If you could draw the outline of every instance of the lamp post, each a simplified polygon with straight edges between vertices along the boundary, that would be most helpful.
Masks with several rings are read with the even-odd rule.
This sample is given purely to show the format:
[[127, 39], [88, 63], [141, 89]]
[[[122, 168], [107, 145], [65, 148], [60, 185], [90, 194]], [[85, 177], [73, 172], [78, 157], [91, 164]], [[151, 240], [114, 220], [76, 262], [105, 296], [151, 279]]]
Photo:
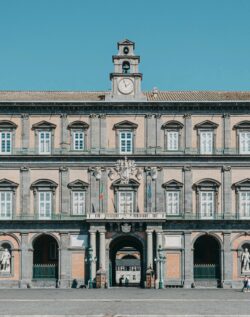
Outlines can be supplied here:
[[159, 289], [163, 289], [164, 288], [164, 284], [163, 271], [164, 273], [163, 265], [166, 261], [166, 257], [163, 255], [163, 251], [161, 247], [161, 245], [160, 245], [157, 251], [158, 251], [158, 257], [153, 260], [157, 263], [159, 263]]
[[88, 251], [88, 255], [87, 259], [84, 260], [89, 263], [89, 288], [92, 289], [93, 287], [92, 270], [92, 263], [94, 263], [98, 260], [97, 259], [96, 257], [93, 257], [93, 251], [92, 247], [89, 247]]

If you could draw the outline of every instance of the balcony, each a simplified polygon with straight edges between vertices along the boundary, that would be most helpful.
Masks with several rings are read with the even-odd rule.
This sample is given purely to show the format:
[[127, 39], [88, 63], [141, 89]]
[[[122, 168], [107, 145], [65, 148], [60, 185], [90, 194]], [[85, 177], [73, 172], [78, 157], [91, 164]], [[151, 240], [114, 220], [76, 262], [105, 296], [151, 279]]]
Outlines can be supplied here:
[[164, 220], [166, 218], [166, 214], [163, 212], [148, 212], [146, 213], [88, 213], [86, 218], [89, 219], [119, 219], [123, 220], [138, 219], [145, 219], [143, 220], [150, 219], [160, 219]]

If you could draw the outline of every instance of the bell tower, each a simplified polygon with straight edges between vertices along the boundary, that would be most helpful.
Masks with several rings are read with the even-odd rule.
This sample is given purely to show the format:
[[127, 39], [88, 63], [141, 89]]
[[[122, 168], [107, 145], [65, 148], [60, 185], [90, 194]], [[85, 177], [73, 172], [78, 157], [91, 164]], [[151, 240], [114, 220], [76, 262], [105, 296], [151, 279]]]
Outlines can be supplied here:
[[134, 51], [135, 43], [127, 39], [117, 43], [118, 47], [118, 54], [113, 56], [112, 58], [114, 66], [114, 72], [110, 73], [110, 79], [112, 83], [112, 89], [110, 97], [107, 99], [114, 100], [122, 100], [126, 101], [133, 100], [146, 100], [146, 96], [144, 96], [141, 90], [141, 85], [142, 75], [139, 71], [140, 56], [135, 55]]

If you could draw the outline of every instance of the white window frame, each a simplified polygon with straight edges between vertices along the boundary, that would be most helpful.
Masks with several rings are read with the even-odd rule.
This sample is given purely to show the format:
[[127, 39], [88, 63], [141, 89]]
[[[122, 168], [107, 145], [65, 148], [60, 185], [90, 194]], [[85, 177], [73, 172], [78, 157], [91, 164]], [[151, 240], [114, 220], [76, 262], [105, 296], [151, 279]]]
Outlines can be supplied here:
[[1, 220], [12, 219], [13, 209], [13, 192], [9, 191], [0, 191], [0, 218]]
[[12, 132], [10, 131], [0, 131], [0, 154], [6, 155], [11, 154], [12, 150]]
[[[203, 219], [214, 219], [215, 211], [215, 192], [213, 191], [200, 191], [200, 195], [199, 196], [200, 200], [199, 202], [200, 218]], [[212, 212], [209, 212], [209, 208], [212, 207]], [[209, 194], [210, 196], [211, 194], [212, 199], [208, 199]], [[203, 211], [203, 207], [205, 207], [205, 212]], [[207, 197], [203, 197], [206, 196], [208, 196]], [[203, 199], [204, 198], [206, 199]]]
[[[84, 191], [72, 191], [72, 215], [80, 215], [78, 216], [85, 215], [86, 213], [86, 192]], [[81, 198], [83, 199], [80, 199]]]
[[167, 131], [167, 150], [172, 151], [178, 151], [179, 147], [179, 132], [177, 131]]
[[[240, 191], [239, 194], [239, 215], [241, 219], [249, 219], [250, 217], [250, 191]], [[246, 197], [243, 197], [244, 196]]]
[[166, 194], [166, 211], [167, 215], [180, 215], [180, 192], [178, 191], [167, 191]]
[[76, 151], [83, 151], [84, 149], [84, 140], [85, 142], [84, 138], [85, 137], [84, 135], [84, 131], [73, 131], [73, 149]]
[[[119, 144], [120, 154], [132, 154], [133, 152], [133, 131], [129, 131], [121, 130], [119, 133]], [[130, 150], [128, 150], [128, 145], [129, 141], [131, 143], [130, 148]], [[122, 138], [122, 134], [125, 134], [125, 138]], [[132, 137], [128, 138], [128, 136], [129, 135]], [[124, 141], [124, 145], [123, 143]]]
[[250, 154], [250, 131], [243, 131], [239, 132], [239, 153], [242, 154]]
[[[201, 130], [200, 133], [200, 153], [203, 154], [213, 154], [213, 144], [214, 132], [212, 131], [205, 131]], [[210, 136], [210, 140], [209, 138], [208, 136]], [[209, 143], [210, 141], [210, 145]]]
[[[134, 201], [135, 197], [134, 196], [134, 192], [132, 191], [121, 191], [119, 192], [118, 193], [118, 212], [121, 214], [130, 214], [134, 213]], [[130, 202], [127, 202], [127, 199], [129, 195], [131, 198]], [[125, 196], [125, 200], [123, 202], [122, 200], [122, 196]], [[132, 208], [127, 208], [127, 207], [129, 203], [131, 207]], [[131, 209], [131, 211], [129, 211], [130, 209]]]
[[[51, 143], [52, 136], [51, 131], [46, 131], [47, 130], [43, 131], [39, 131], [39, 154], [51, 154], [51, 150], [52, 142]], [[47, 139], [46, 133], [47, 134], [49, 135], [49, 138]], [[42, 135], [46, 136], [42, 139]], [[47, 143], [48, 141], [48, 145]]]
[[[39, 203], [38, 201], [39, 207], [39, 219], [51, 219], [52, 211], [52, 192], [50, 191], [39, 191]], [[42, 195], [45, 196], [42, 200]], [[48, 205], [49, 207], [47, 211], [47, 209]], [[42, 204], [44, 205], [42, 208]], [[49, 196], [49, 200], [48, 198]]]

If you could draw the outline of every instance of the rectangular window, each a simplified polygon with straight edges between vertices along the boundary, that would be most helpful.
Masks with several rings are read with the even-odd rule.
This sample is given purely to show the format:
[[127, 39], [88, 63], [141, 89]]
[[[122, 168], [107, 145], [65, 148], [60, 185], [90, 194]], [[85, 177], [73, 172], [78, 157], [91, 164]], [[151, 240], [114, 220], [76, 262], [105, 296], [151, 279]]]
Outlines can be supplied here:
[[39, 192], [39, 219], [51, 219], [52, 207], [52, 193], [50, 192]]
[[0, 219], [11, 219], [12, 215], [12, 192], [0, 192]]
[[250, 154], [250, 132], [240, 132], [239, 137], [240, 153], [241, 154]]
[[200, 217], [203, 219], [212, 219], [214, 216], [214, 192], [200, 192]]
[[73, 192], [73, 215], [84, 215], [85, 213], [85, 192]]
[[200, 132], [200, 153], [203, 154], [212, 154], [213, 152], [213, 132], [211, 131], [202, 131], [204, 132]]
[[240, 218], [250, 218], [250, 192], [240, 192], [239, 199]]
[[51, 152], [51, 132], [49, 131], [42, 131], [40, 132], [39, 133], [39, 154], [50, 154]]
[[12, 145], [12, 133], [10, 132], [0, 132], [0, 141], [1, 145], [0, 148], [1, 154], [9, 154], [11, 153]]
[[82, 132], [74, 132], [73, 134], [74, 150], [83, 150], [84, 148], [84, 133]]
[[119, 213], [133, 213], [134, 210], [133, 205], [133, 192], [119, 192]]
[[168, 131], [167, 134], [167, 150], [175, 151], [178, 150], [178, 137], [179, 135], [177, 131]]
[[167, 214], [170, 215], [178, 215], [179, 213], [179, 192], [175, 191], [173, 192], [166, 192], [166, 200]]
[[126, 131], [122, 131], [121, 133], [120, 131], [120, 153], [127, 154], [132, 154], [132, 149], [133, 133], [131, 132]]

